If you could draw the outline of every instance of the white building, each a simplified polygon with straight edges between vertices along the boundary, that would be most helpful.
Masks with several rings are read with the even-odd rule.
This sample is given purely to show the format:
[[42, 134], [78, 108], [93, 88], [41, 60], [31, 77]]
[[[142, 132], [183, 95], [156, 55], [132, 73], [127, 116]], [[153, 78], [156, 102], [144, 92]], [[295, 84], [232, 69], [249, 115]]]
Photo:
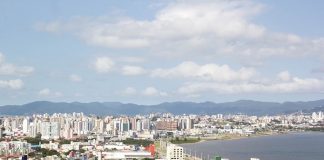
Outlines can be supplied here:
[[174, 144], [170, 144], [167, 146], [167, 150], [166, 159], [169, 160], [182, 160], [184, 159], [183, 148], [183, 147], [178, 146]]
[[69, 144], [62, 144], [61, 146], [61, 150], [65, 152], [72, 150], [79, 150], [80, 148], [80, 142], [72, 142]]
[[41, 125], [41, 139], [59, 139], [60, 137], [60, 126], [59, 122], [42, 122]]
[[23, 133], [27, 135], [29, 132], [29, 117], [25, 117], [27, 118], [24, 118], [23, 123], [23, 127], [22, 125], [23, 129]]
[[33, 122], [29, 124], [29, 127], [28, 132], [29, 130], [28, 135], [28, 136], [32, 137], [36, 137], [37, 133], [37, 127], [36, 122]]
[[59, 143], [58, 142], [54, 142], [50, 141], [49, 143], [41, 144], [41, 148], [43, 148], [51, 150], [58, 150], [59, 148]]
[[2, 138], [3, 131], [1, 127], [0, 130], [0, 138]]

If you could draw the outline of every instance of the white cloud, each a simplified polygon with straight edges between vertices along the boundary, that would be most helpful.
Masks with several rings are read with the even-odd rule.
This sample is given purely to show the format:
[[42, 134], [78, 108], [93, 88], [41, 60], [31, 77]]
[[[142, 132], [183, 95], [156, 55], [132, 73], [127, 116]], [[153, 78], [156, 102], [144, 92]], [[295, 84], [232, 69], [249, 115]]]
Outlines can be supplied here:
[[[113, 68], [115, 68], [114, 71], [119, 72], [120, 72], [120, 74], [128, 76], [132, 76], [141, 75], [146, 73], [146, 70], [143, 68], [139, 66], [131, 65], [125, 65], [121, 67], [117, 66], [116, 68], [114, 60], [109, 57], [99, 57], [95, 59], [94, 66], [95, 70], [99, 73], [107, 73], [113, 71]], [[73, 79], [77, 79], [78, 78], [74, 76]], [[118, 61], [121, 59], [117, 60]], [[71, 76], [70, 79], [72, 78]]]
[[0, 88], [7, 88], [17, 90], [23, 88], [24, 84], [22, 80], [20, 79], [16, 79], [14, 80], [0, 80]]
[[122, 90], [122, 94], [125, 95], [134, 95], [138, 92], [137, 91], [135, 88], [131, 87], [127, 87], [123, 92]]
[[130, 76], [141, 75], [146, 73], [146, 70], [139, 66], [135, 66], [125, 65], [127, 66], [123, 66], [122, 69], [122, 74], [125, 75]]
[[[315, 93], [324, 90], [324, 80], [313, 78], [301, 78], [292, 76], [288, 71], [283, 71], [277, 74], [275, 78], [271, 79], [265, 78], [253, 68], [247, 68], [243, 67], [235, 70], [226, 65], [209, 64], [199, 65], [193, 62], [184, 62], [172, 68], [163, 69], [161, 68], [152, 70], [151, 75], [152, 77], [169, 78], [182, 78], [188, 82], [178, 88], [178, 93], [188, 96], [193, 95], [200, 95], [203, 93], [232, 94], [257, 93], [289, 93], [310, 92]], [[155, 95], [159, 93], [154, 87], [147, 90], [147, 94]]]
[[150, 86], [152, 87], [149, 87], [145, 88], [143, 92], [142, 91], [143, 95], [148, 96], [168, 96], [168, 94], [169, 93], [160, 91], [154, 87]]
[[254, 23], [252, 19], [263, 10], [263, 5], [250, 0], [244, 1], [212, 0], [204, 0], [200, 1], [175, 1], [167, 5], [157, 12], [153, 19], [149, 20], [138, 20], [130, 17], [114, 18], [101, 17], [97, 18], [77, 18], [67, 22], [56, 21], [49, 23], [40, 25], [39, 28], [49, 32], [72, 32], [91, 44], [112, 48], [148, 48], [150, 52], [163, 55], [160, 56], [170, 55], [187, 56], [191, 54], [199, 56], [217, 56], [219, 55], [230, 56], [242, 61], [260, 59], [271, 56], [285, 56], [314, 55], [321, 56], [324, 49], [324, 39], [307, 39], [294, 34], [272, 32], [265, 27]]
[[29, 66], [17, 66], [13, 64], [5, 62], [5, 58], [1, 52], [0, 53], [0, 75], [8, 75], [21, 76], [25, 76], [30, 74], [34, 72], [34, 68]]
[[145, 95], [150, 96], [158, 95], [159, 91], [155, 88], [153, 87], [149, 87], [147, 88], [143, 91], [144, 96]]
[[182, 94], [194, 94], [207, 92], [221, 94], [230, 94], [253, 93], [287, 93], [310, 92], [321, 92], [324, 88], [324, 81], [317, 79], [313, 78], [309, 78], [301, 79], [303, 78], [294, 77], [289, 80], [285, 79], [285, 81], [257, 82], [249, 82], [229, 83], [207, 82], [198, 82], [188, 83], [178, 89], [178, 92]]
[[194, 78], [206, 80], [221, 81], [228, 81], [247, 80], [252, 78], [256, 73], [255, 69], [249, 68], [240, 68], [240, 69], [236, 71], [232, 69], [227, 65], [207, 64], [203, 65], [199, 65], [194, 62], [184, 62], [172, 68], [166, 69], [158, 68], [160, 69], [154, 69], [151, 74], [152, 77], [177, 78], [175, 77]]
[[39, 96], [48, 97], [54, 97], [55, 98], [56, 97], [60, 97], [64, 95], [60, 92], [56, 91], [52, 91], [48, 88], [43, 88], [45, 89], [40, 90], [38, 93]]
[[95, 69], [98, 73], [106, 73], [111, 71], [115, 63], [114, 62], [111, 58], [107, 57], [98, 57], [95, 61], [94, 65]]
[[50, 89], [46, 88], [41, 90], [37, 93], [42, 96], [47, 96], [51, 93]]
[[80, 18], [71, 23], [64, 25], [57, 21], [51, 23], [39, 25], [39, 28], [49, 32], [56, 32], [62, 30], [72, 29], [74, 27], [81, 27], [79, 31], [81, 31], [80, 36], [90, 43], [107, 47], [122, 48], [130, 48], [147, 47], [150, 45], [158, 45], [159, 42], [165, 42], [169, 40], [181, 41], [187, 38], [190, 40], [195, 37], [207, 34], [220, 38], [234, 38], [240, 36], [251, 38], [258, 37], [263, 34], [265, 28], [249, 23], [247, 20], [250, 16], [255, 14], [260, 10], [261, 6], [256, 4], [237, 1], [227, 2], [229, 1], [206, 1], [199, 3], [193, 1], [187, 2], [178, 1], [169, 5], [158, 12], [153, 20], [149, 21], [143, 20], [143, 21], [130, 18], [124, 18], [114, 21], [110, 19], [104, 22], [102, 18], [95, 20], [80, 20]]
[[282, 71], [284, 72], [280, 72], [277, 76], [280, 80], [284, 81], [288, 81], [291, 80], [291, 76], [289, 72], [287, 71]]
[[80, 77], [80, 76], [75, 74], [71, 74], [69, 77], [69, 80], [73, 82], [81, 82], [82, 81], [82, 77]]

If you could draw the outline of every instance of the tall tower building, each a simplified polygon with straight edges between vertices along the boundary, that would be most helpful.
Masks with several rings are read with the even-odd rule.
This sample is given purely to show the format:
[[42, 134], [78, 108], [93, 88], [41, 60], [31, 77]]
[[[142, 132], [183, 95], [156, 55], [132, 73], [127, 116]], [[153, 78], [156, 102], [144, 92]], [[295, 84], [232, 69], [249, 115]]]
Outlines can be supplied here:
[[29, 117], [25, 117], [27, 118], [24, 118], [23, 123], [23, 127], [22, 125], [23, 131], [23, 133], [27, 135], [29, 132], [29, 128], [30, 122]]

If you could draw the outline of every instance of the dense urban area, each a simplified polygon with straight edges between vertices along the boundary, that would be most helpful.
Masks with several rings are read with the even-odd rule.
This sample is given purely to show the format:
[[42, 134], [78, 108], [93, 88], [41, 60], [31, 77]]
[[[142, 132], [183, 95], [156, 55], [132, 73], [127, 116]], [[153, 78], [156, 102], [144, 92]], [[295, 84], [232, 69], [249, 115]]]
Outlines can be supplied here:
[[[0, 120], [1, 124], [0, 136], [1, 140], [0, 145], [0, 154], [2, 159], [17, 159], [21, 158], [36, 159], [79, 159], [83, 160], [88, 159], [98, 160], [107, 159], [165, 159], [169, 160], [177, 159], [181, 160], [186, 159], [207, 159], [195, 155], [193, 151], [187, 151], [178, 144], [187, 143], [194, 143], [209, 140], [221, 140], [278, 134], [284, 134], [288, 132], [319, 131], [323, 131], [324, 127], [324, 116], [323, 112], [315, 112], [311, 114], [306, 114], [299, 112], [295, 114], [271, 116], [251, 116], [238, 114], [234, 115], [225, 115], [221, 114], [213, 115], [173, 115], [169, 113], [158, 113], [146, 115], [126, 116], [111, 116], [101, 117], [94, 115], [85, 115], [82, 113], [56, 113], [51, 115], [45, 114], [37, 114], [30, 116], [2, 116]], [[214, 155], [208, 155], [208, 159], [227, 159], [216, 154]]]
[[324, 0], [94, 0], [0, 0], [0, 160], [324, 160]]

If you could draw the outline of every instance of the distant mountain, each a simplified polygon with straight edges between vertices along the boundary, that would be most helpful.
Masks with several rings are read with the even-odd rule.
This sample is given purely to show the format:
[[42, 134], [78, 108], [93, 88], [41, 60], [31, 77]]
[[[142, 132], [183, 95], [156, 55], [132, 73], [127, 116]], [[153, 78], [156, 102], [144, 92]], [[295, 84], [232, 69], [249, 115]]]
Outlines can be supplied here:
[[269, 115], [282, 114], [296, 112], [301, 110], [306, 111], [311, 111], [317, 108], [324, 106], [324, 99], [322, 100], [303, 102], [286, 102], [282, 103], [254, 101], [250, 100], [243, 100], [232, 102], [221, 103], [207, 102], [198, 103], [192, 102], [167, 102], [155, 105], [139, 105], [130, 103], [110, 102], [96, 102], [86, 103], [74, 102], [70, 103], [62, 102], [58, 103], [45, 101], [38, 101], [22, 105], [8, 105], [0, 107], [0, 115], [29, 115], [37, 113], [50, 113], [48, 114], [57, 113], [63, 113], [82, 112], [86, 114], [105, 115], [118, 115], [122, 114], [126, 115], [145, 114], [157, 112], [169, 112], [175, 114], [215, 114], [219, 113], [226, 114], [234, 114], [239, 113], [251, 115]]
[[320, 112], [320, 111], [324, 112], [324, 106], [320, 106], [322, 107], [316, 107], [309, 110], [303, 110], [303, 112], [310, 113], [316, 112]]

